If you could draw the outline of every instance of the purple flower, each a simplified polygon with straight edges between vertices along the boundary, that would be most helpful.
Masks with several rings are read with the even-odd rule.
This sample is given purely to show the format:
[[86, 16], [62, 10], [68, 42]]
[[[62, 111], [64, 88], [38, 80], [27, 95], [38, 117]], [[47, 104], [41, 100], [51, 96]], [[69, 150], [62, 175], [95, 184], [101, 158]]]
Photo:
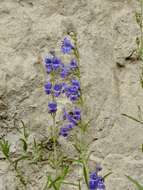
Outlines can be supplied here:
[[81, 113], [80, 109], [76, 108], [75, 109], [73, 112], [73, 115], [74, 119], [78, 120], [77, 121], [81, 120]]
[[46, 57], [44, 61], [46, 70], [48, 74], [51, 73], [52, 69], [52, 58], [48, 57]]
[[60, 69], [61, 61], [59, 58], [55, 57], [54, 57], [52, 61], [53, 65], [52, 63], [53, 69], [53, 70], [57, 70], [59, 67]]
[[62, 86], [62, 84], [55, 84], [53, 88], [54, 90], [54, 96], [57, 97], [61, 94]]
[[73, 129], [74, 128], [74, 124], [73, 123], [69, 123], [64, 126], [66, 127], [62, 127], [60, 130], [60, 135], [64, 136], [62, 137], [67, 137], [69, 133], [69, 131]]
[[96, 179], [97, 180], [90, 179], [89, 182], [89, 190], [97, 190], [98, 184], [98, 180]]
[[78, 65], [76, 60], [74, 59], [72, 59], [70, 63], [70, 69], [74, 70], [78, 68]]
[[49, 114], [50, 113], [55, 113], [57, 110], [57, 103], [55, 102], [50, 102], [48, 105]]
[[98, 177], [98, 172], [101, 171], [102, 168], [98, 165], [96, 168], [96, 171], [91, 173], [90, 173], [89, 188], [91, 190], [105, 190], [105, 186], [103, 177], [99, 176]]
[[66, 119], [71, 123], [74, 125], [77, 125], [79, 121], [81, 118], [81, 113], [79, 109], [75, 108], [76, 109], [68, 113], [65, 111], [64, 112], [64, 119]]
[[74, 124], [73, 123], [69, 123], [69, 125], [68, 123], [66, 127], [70, 130], [74, 128]]
[[66, 87], [64, 90], [66, 96], [73, 102], [77, 100], [78, 100], [78, 99], [80, 96], [81, 95], [80, 90], [80, 84], [78, 80], [74, 79], [72, 80], [71, 81], [71, 85], [68, 86], [67, 84]]
[[44, 61], [46, 70], [48, 74], [51, 73], [51, 72], [56, 70], [60, 68], [61, 64], [62, 64], [60, 59], [53, 55], [49, 57], [46, 57]]
[[62, 93], [65, 93], [67, 88], [68, 88], [68, 84], [67, 84], [63, 82], [62, 85]]
[[65, 92], [66, 96], [70, 98], [70, 100], [74, 102], [74, 101], [78, 100], [78, 99], [80, 96], [80, 92], [78, 87], [74, 85], [69, 86], [67, 87]]
[[61, 75], [62, 78], [66, 78], [70, 73], [70, 70], [67, 66], [63, 65], [61, 71], [60, 75]]
[[99, 181], [97, 186], [97, 190], [105, 190], [105, 185], [103, 181]]
[[45, 57], [45, 64], [47, 65], [51, 65], [52, 63], [52, 57]]
[[78, 80], [74, 79], [71, 80], [72, 85], [77, 87], [79, 91], [80, 87], [80, 82]]
[[51, 92], [52, 85], [51, 82], [47, 82], [44, 86], [46, 94], [48, 94], [48, 96]]
[[64, 137], [67, 137], [68, 135], [69, 129], [67, 127], [63, 127], [60, 129], [60, 133], [59, 134]]
[[74, 50], [74, 47], [71, 43], [70, 38], [69, 40], [66, 36], [66, 38], [63, 39], [65, 40], [63, 40], [61, 49], [64, 54], [69, 54], [72, 50], [73, 48]]
[[91, 174], [90, 172], [90, 179], [96, 180], [98, 176], [96, 172], [92, 172]]

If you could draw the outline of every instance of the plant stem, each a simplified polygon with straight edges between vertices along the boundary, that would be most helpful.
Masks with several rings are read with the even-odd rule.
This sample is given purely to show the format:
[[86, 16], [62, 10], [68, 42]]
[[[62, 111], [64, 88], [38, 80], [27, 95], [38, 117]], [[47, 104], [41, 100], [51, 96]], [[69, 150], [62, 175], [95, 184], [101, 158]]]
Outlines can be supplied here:
[[[57, 138], [56, 123], [56, 114], [55, 112], [52, 116], [53, 121], [52, 130], [52, 137], [53, 141], [54, 153], [54, 157], [53, 155], [54, 159], [54, 164], [56, 172], [56, 178], [58, 174], [57, 159], [57, 150], [56, 146]], [[52, 78], [51, 77], [52, 85], [56, 84], [55, 83], [55, 73], [53, 72], [51, 76]], [[55, 99], [54, 94], [52, 92], [51, 96], [52, 94], [52, 100], [54, 103]]]
[[[80, 125], [80, 138], [79, 136], [80, 140], [79, 138], [80, 144], [80, 149], [79, 160], [81, 160], [86, 171], [87, 174], [89, 172], [87, 171], [88, 169], [85, 157], [86, 157], [85, 152], [84, 139], [85, 131], [83, 129], [82, 119], [81, 118]], [[80, 56], [77, 45], [77, 37], [75, 33], [72, 35], [71, 36], [74, 41], [74, 54], [77, 60], [78, 66], [78, 72], [77, 76], [81, 86], [81, 80], [80, 65]], [[81, 88], [80, 95], [80, 104], [82, 108], [84, 106], [83, 97], [82, 90]], [[87, 190], [88, 188], [88, 183], [87, 185]], [[87, 179], [84, 180], [87, 181]], [[81, 188], [80, 186], [79, 188]], [[80, 177], [80, 174], [79, 175]]]
[[[140, 46], [141, 50], [141, 54], [143, 51], [143, 0], [141, 0], [140, 4], [141, 8], [141, 48]], [[142, 54], [141, 55], [142, 57]]]
[[18, 169], [19, 168], [15, 168], [15, 166], [12, 160], [8, 157], [7, 159], [10, 164], [13, 168], [16, 174], [16, 176], [19, 180], [20, 182], [23, 186], [25, 190], [27, 189], [26, 186], [27, 188], [27, 184], [24, 179], [24, 178], [21, 173]]
[[56, 142], [57, 138], [56, 129], [56, 121], [55, 116], [57, 115], [53, 115], [53, 139], [54, 153], [54, 163], [56, 171], [56, 178], [58, 174], [57, 160], [57, 153]]

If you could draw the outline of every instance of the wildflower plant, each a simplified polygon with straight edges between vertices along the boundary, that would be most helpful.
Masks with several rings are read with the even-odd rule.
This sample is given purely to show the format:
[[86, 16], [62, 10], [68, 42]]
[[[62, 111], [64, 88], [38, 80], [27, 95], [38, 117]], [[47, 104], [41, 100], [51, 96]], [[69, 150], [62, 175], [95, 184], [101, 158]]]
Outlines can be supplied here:
[[[25, 154], [27, 150], [27, 142], [25, 138], [27, 138], [26, 133], [25, 127], [24, 129], [23, 127], [23, 137], [20, 139], [23, 144], [23, 149], [22, 154], [20, 154], [18, 158], [13, 158], [11, 154], [10, 149], [11, 146], [9, 142], [4, 138], [3, 137], [0, 141], [0, 150], [3, 154], [4, 155], [4, 159], [8, 161], [8, 162], [12, 168], [13, 171], [14, 169], [15, 175], [19, 181], [22, 189], [26, 190], [27, 188], [27, 184], [28, 182], [23, 173], [23, 172], [18, 165], [19, 162], [24, 160], [27, 159], [28, 159], [28, 155]], [[23, 125], [23, 126], [24, 128], [24, 123], [22, 121]]]
[[[93, 172], [89, 170], [89, 160], [91, 152], [88, 149], [90, 143], [85, 142], [92, 119], [88, 120], [84, 118], [84, 113], [85, 99], [83, 96], [81, 80], [80, 61], [80, 55], [78, 49], [77, 38], [76, 34], [72, 32], [62, 41], [61, 48], [61, 52], [63, 56], [67, 56], [71, 59], [65, 64], [62, 59], [56, 55], [56, 51], [50, 51], [49, 55], [44, 58], [44, 69], [46, 72], [46, 80], [43, 86], [45, 93], [49, 98], [49, 102], [47, 102], [47, 111], [51, 118], [51, 124], [48, 128], [49, 133], [45, 135], [45, 139], [37, 141], [35, 137], [33, 139], [33, 143], [29, 145], [29, 134], [23, 121], [21, 121], [22, 125], [22, 130], [19, 130], [20, 133], [21, 151], [16, 158], [10, 153], [10, 144], [7, 140], [3, 139], [0, 142], [0, 149], [6, 159], [12, 167], [15, 172], [17, 177], [22, 185], [22, 189], [26, 190], [30, 182], [31, 176], [27, 177], [20, 166], [20, 161], [24, 167], [24, 161], [28, 162], [29, 166], [43, 162], [50, 166], [52, 170], [51, 172], [47, 171], [46, 179], [46, 183], [43, 185], [42, 190], [47, 190], [51, 189], [58, 190], [62, 190], [63, 185], [68, 185], [80, 190], [82, 189], [83, 181], [88, 190], [105, 190], [104, 178], [99, 175], [101, 169], [98, 165]], [[60, 138], [64, 138], [64, 140], [71, 143], [76, 153], [74, 157], [67, 154], [62, 148], [60, 142]], [[79, 169], [78, 179], [74, 182], [67, 180], [68, 176], [72, 173], [75, 166]], [[59, 103], [61, 98], [67, 99], [68, 105], [64, 103], [61, 109], [61, 103]], [[62, 116], [59, 122], [59, 112], [61, 112]], [[82, 175], [80, 172], [82, 169]], [[106, 175], [107, 177], [110, 173]]]
[[[46, 71], [48, 76], [48, 80], [44, 86], [46, 94], [50, 96], [52, 100], [48, 104], [48, 111], [52, 118], [53, 122], [51, 129], [51, 133], [53, 141], [54, 146], [53, 150], [54, 154], [53, 157], [56, 174], [54, 179], [48, 176], [47, 188], [48, 187], [52, 187], [55, 189], [60, 189], [57, 185], [60, 179], [60, 183], [72, 185], [77, 186], [79, 190], [81, 189], [81, 181], [84, 175], [84, 181], [88, 189], [97, 190], [105, 190], [105, 187], [103, 178], [98, 176], [97, 171], [94, 174], [96, 173], [97, 178], [91, 179], [91, 175], [89, 173], [88, 162], [90, 154], [88, 151], [88, 145], [84, 141], [87, 132], [90, 125], [91, 119], [87, 122], [83, 120], [84, 99], [83, 97], [81, 81], [80, 62], [80, 55], [78, 49], [77, 42], [77, 38], [76, 34], [72, 32], [66, 37], [63, 39], [61, 47], [61, 52], [65, 55], [71, 56], [71, 61], [67, 64], [63, 63], [63, 62], [60, 58], [56, 56], [55, 52], [51, 51], [49, 56], [44, 59], [44, 63]], [[57, 156], [57, 148], [56, 143], [60, 135], [67, 140], [71, 133], [73, 138], [71, 138], [71, 142], [77, 152], [77, 157], [71, 159], [71, 164], [69, 167], [73, 164], [77, 164], [82, 168], [83, 172], [83, 176], [80, 176], [77, 183], [65, 182], [65, 180], [61, 180], [61, 178], [58, 174], [58, 170], [61, 168], [58, 165], [59, 160], [59, 156]], [[57, 124], [56, 117], [58, 109], [58, 97], [63, 96], [70, 102], [71, 108], [66, 108], [64, 105], [63, 110], [62, 125], [57, 127], [56, 122]], [[66, 175], [69, 173], [67, 171]], [[96, 180], [96, 185], [94, 184]]]

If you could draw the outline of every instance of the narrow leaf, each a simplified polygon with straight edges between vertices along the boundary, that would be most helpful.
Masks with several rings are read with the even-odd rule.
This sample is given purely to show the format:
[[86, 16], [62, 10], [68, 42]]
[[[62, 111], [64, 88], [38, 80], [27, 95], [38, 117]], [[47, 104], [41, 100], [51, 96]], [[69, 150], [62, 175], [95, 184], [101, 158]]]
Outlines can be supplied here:
[[87, 169], [84, 163], [83, 164], [83, 170], [84, 178], [87, 186], [88, 188], [88, 176]]
[[79, 179], [78, 189], [81, 190], [81, 186], [80, 181]]
[[126, 114], [121, 114], [124, 116], [128, 117], [128, 118], [133, 120], [141, 124], [143, 124], [143, 122], [133, 117]]
[[21, 157], [14, 161], [15, 165], [16, 166], [14, 166], [16, 170], [17, 168], [18, 162], [22, 160], [24, 160], [30, 157], [28, 156], [21, 156]]
[[140, 185], [137, 180], [136, 180], [131, 177], [126, 175], [126, 176], [129, 180], [135, 184], [138, 189], [139, 190], [143, 190], [143, 186]]
[[111, 172], [108, 173], [103, 176], [104, 180], [110, 175], [113, 173]]
[[22, 141], [23, 145], [23, 150], [26, 152], [28, 148], [28, 145], [25, 139], [21, 138], [20, 141]]

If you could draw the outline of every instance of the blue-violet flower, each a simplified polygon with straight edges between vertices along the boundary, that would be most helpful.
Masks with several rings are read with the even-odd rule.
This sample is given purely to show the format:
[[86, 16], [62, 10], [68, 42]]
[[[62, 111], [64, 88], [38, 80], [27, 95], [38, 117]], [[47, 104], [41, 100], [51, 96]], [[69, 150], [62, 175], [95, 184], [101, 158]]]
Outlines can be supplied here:
[[50, 102], [48, 105], [49, 114], [50, 113], [55, 113], [57, 110], [57, 103], [55, 102]]
[[50, 95], [49, 94], [51, 93], [52, 83], [51, 82], [47, 82], [44, 86], [46, 94]]
[[65, 37], [62, 43], [61, 49], [64, 54], [69, 54], [72, 50], [73, 48], [74, 50], [74, 47], [71, 42], [69, 38], [68, 40], [67, 36], [66, 39]]

